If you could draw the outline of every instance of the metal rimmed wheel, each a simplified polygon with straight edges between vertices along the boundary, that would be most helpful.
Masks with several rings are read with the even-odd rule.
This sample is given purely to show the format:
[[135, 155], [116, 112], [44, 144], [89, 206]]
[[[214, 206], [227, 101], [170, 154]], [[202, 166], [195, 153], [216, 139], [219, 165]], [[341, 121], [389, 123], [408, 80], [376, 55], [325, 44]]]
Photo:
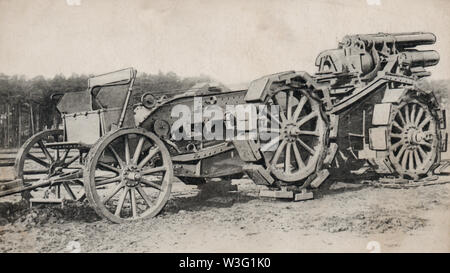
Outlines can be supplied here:
[[[64, 198], [74, 200], [84, 197], [84, 193], [81, 180], [80, 181], [82, 165], [79, 163], [81, 154], [63, 146], [59, 146], [58, 143], [63, 141], [63, 130], [56, 129], [43, 131], [36, 134], [29, 138], [21, 147], [16, 157], [15, 164], [15, 173], [16, 179], [21, 179], [25, 185], [29, 185], [40, 180], [45, 179], [53, 180], [51, 186], [57, 198]], [[29, 199], [29, 192], [22, 195]], [[63, 186], [65, 193], [61, 193], [60, 187]]]
[[84, 181], [87, 198], [98, 214], [114, 222], [119, 223], [156, 216], [165, 205], [169, 197], [172, 185], [173, 169], [169, 153], [163, 142], [154, 134], [141, 128], [132, 128], [113, 131], [99, 139], [89, 152], [84, 173]]
[[439, 148], [438, 130], [437, 121], [435, 117], [427, 106], [415, 99], [404, 102], [397, 106], [393, 115], [389, 128], [388, 138], [389, 150], [389, 158], [398, 174], [416, 179], [428, 172], [436, 160]]
[[[288, 88], [276, 91], [268, 101], [268, 121], [267, 131], [273, 136], [268, 140], [260, 140], [261, 148], [266, 164], [273, 175], [281, 181], [290, 183], [302, 181], [317, 170], [320, 166], [325, 152], [326, 142], [326, 136], [328, 128], [327, 124], [322, 116], [320, 103], [311, 97], [306, 90], [295, 90]], [[273, 116], [270, 109], [273, 104], [279, 106], [279, 116]]]

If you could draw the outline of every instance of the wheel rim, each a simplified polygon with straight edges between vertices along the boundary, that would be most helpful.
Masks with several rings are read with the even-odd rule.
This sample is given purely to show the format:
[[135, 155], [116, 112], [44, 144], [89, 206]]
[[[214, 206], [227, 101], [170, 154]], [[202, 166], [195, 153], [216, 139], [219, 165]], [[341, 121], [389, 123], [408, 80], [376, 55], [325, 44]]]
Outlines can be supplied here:
[[390, 159], [398, 173], [402, 175], [407, 175], [416, 178], [420, 175], [424, 174], [430, 169], [436, 158], [438, 142], [436, 128], [436, 121], [427, 106], [415, 100], [411, 102], [406, 102], [400, 105], [395, 113], [389, 129], [388, 142], [390, 144], [389, 151], [389, 155]]
[[170, 194], [172, 175], [172, 166], [169, 153], [163, 143], [153, 134], [140, 129], [127, 129], [114, 132], [98, 142], [99, 144], [92, 148], [93, 155], [87, 166], [85, 176], [87, 186], [86, 190], [88, 198], [98, 213], [114, 222], [119, 223], [125, 221], [153, 217], [163, 208]]
[[[64, 197], [74, 200], [78, 199], [77, 195], [83, 195], [79, 191], [73, 188], [74, 184], [82, 185], [81, 181], [72, 178], [65, 180], [64, 177], [72, 177], [80, 171], [82, 167], [79, 161], [81, 155], [72, 153], [70, 148], [60, 149], [62, 148], [55, 148], [51, 149], [46, 145], [63, 141], [63, 130], [48, 130], [36, 134], [29, 138], [22, 146], [17, 155], [15, 165], [15, 175], [17, 179], [22, 179], [23, 183], [27, 184], [35, 182], [41, 179], [59, 178], [52, 186], [56, 189], [55, 193], [57, 198]], [[60, 186], [64, 187], [66, 194], [61, 195]]]
[[[276, 92], [271, 98], [268, 103], [270, 105], [278, 105], [280, 108], [279, 119], [269, 114], [269, 122], [274, 121], [277, 129], [267, 129], [272, 133], [278, 133], [278, 137], [273, 138], [268, 141], [260, 141], [266, 163], [275, 177], [286, 182], [294, 182], [299, 181], [307, 177], [315, 171], [318, 163], [324, 151], [325, 142], [326, 125], [321, 114], [320, 104], [316, 101], [304, 90], [297, 90], [287, 89]], [[272, 151], [263, 151], [273, 145], [277, 145], [276, 150]], [[273, 128], [270, 123], [266, 128]]]

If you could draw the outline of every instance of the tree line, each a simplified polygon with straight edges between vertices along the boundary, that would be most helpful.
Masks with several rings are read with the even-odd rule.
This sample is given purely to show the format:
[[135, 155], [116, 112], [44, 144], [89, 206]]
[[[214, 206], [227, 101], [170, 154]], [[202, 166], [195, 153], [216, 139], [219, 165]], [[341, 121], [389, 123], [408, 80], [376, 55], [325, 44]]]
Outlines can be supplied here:
[[[0, 147], [15, 147], [19, 146], [31, 135], [41, 130], [48, 128], [56, 127], [61, 120], [56, 108], [55, 102], [51, 100], [51, 95], [56, 93], [61, 94], [86, 90], [89, 78], [94, 75], [80, 75], [74, 74], [68, 77], [60, 74], [50, 78], [46, 78], [42, 76], [38, 76], [30, 78], [20, 75], [16, 75], [10, 76], [0, 73]], [[164, 95], [171, 96], [183, 92], [199, 82], [211, 82], [210, 77], [202, 75], [197, 77], [192, 77], [182, 78], [172, 72], [155, 74], [139, 73], [135, 81], [133, 92], [133, 102], [138, 102], [142, 93], [149, 92], [157, 97]]]
[[[83, 91], [87, 89], [88, 79], [94, 75], [82, 75], [74, 74], [67, 78], [61, 74], [57, 75], [52, 78], [46, 78], [42, 76], [37, 76], [29, 79], [22, 75], [18, 75], [8, 76], [4, 74], [0, 74], [0, 95], [1, 99], [0, 104], [30, 104], [28, 103], [38, 104], [43, 111], [49, 115], [46, 119], [50, 120], [56, 111], [55, 104], [51, 99], [51, 95], [55, 93], [63, 94], [69, 92]], [[172, 72], [164, 73], [161, 72], [156, 74], [139, 73], [135, 81], [134, 88], [134, 96], [136, 97], [145, 92], [150, 92], [158, 95], [179, 93], [190, 88], [195, 84], [201, 82], [210, 82], [210, 77], [202, 75], [197, 77], [192, 77], [182, 78]]]
[[[28, 78], [22, 75], [16, 75], [10, 76], [0, 73], [0, 95], [3, 103], [32, 102], [44, 105], [51, 104], [50, 96], [54, 93], [62, 93], [86, 90], [88, 79], [94, 75], [82, 75], [74, 74], [67, 78], [61, 74], [57, 75], [52, 78], [46, 78], [42, 76], [37, 76], [32, 78]], [[210, 82], [210, 77], [202, 75], [197, 77], [192, 77], [182, 78], [172, 72], [164, 73], [155, 74], [139, 73], [134, 84], [134, 89], [142, 92], [171, 93], [188, 89], [198, 82]]]

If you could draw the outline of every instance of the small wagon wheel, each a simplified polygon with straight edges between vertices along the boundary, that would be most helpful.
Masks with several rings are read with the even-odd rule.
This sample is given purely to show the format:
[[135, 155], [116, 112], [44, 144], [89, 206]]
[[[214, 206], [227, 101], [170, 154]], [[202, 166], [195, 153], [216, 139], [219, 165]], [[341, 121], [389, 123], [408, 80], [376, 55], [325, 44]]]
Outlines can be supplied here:
[[132, 128], [113, 131], [99, 139], [89, 152], [84, 173], [84, 181], [87, 198], [98, 214], [116, 223], [152, 217], [157, 215], [165, 205], [169, 197], [172, 185], [173, 170], [170, 155], [164, 144], [156, 135], [141, 128]]
[[[323, 117], [320, 103], [311, 97], [306, 90], [294, 90], [290, 88], [284, 88], [274, 92], [268, 102], [268, 117], [267, 132], [273, 136], [268, 139], [260, 139], [261, 148], [266, 164], [274, 176], [283, 182], [291, 183], [296, 182], [300, 182], [316, 171], [318, 166], [320, 166], [325, 152], [328, 126]], [[279, 108], [278, 116], [274, 116], [271, 109], [271, 105], [277, 105]]]
[[436, 117], [431, 112], [429, 107], [415, 99], [408, 98], [395, 108], [392, 120], [389, 127], [388, 141], [389, 145], [389, 158], [397, 172], [401, 175], [406, 175], [415, 179], [422, 175], [426, 174], [436, 160], [439, 148], [438, 129]]
[[[31, 184], [42, 179], [58, 178], [58, 181], [52, 185], [58, 198], [62, 197], [76, 200], [83, 196], [85, 192], [79, 193], [74, 188], [74, 184], [82, 185], [81, 181], [73, 178], [75, 174], [79, 173], [83, 166], [79, 164], [80, 154], [74, 152], [69, 148], [54, 146], [50, 148], [51, 144], [56, 144], [63, 141], [63, 130], [56, 129], [54, 130], [46, 130], [38, 133], [29, 138], [21, 147], [16, 157], [15, 164], [15, 173], [16, 179], [21, 179], [25, 185]], [[64, 188], [66, 193], [63, 197], [60, 190], [61, 184]], [[30, 197], [29, 192], [22, 195], [26, 198]], [[64, 177], [72, 176], [72, 178], [65, 180]]]

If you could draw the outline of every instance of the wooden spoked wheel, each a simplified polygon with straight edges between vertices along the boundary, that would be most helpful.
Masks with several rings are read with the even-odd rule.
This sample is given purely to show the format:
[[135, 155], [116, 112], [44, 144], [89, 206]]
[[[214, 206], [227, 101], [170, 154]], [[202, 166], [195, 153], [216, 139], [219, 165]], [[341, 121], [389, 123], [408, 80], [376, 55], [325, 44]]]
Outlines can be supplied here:
[[87, 198], [98, 214], [114, 222], [118, 223], [156, 216], [165, 205], [169, 197], [172, 185], [173, 169], [169, 153], [163, 142], [154, 134], [141, 128], [132, 128], [113, 131], [99, 139], [89, 152], [84, 173], [84, 181]]
[[[51, 185], [57, 198], [62, 198], [76, 200], [84, 196], [84, 191], [82, 187], [82, 181], [75, 178], [81, 176], [82, 165], [80, 163], [80, 153], [56, 144], [63, 141], [63, 130], [56, 129], [43, 131], [36, 134], [29, 138], [21, 147], [16, 157], [15, 164], [15, 175], [17, 179], [21, 179], [26, 186], [43, 179], [53, 179], [55, 182]], [[61, 185], [65, 189], [65, 193], [61, 193]], [[23, 197], [30, 197], [29, 194], [24, 194]]]
[[[273, 136], [267, 140], [260, 139], [261, 148], [266, 164], [271, 171], [273, 175], [281, 181], [290, 183], [302, 181], [316, 171], [322, 160], [325, 152], [326, 142], [327, 125], [322, 115], [321, 110], [320, 103], [314, 99], [304, 90], [283, 89], [275, 93], [268, 101], [268, 122], [267, 131]], [[278, 117], [272, 115], [270, 105], [279, 105], [279, 113]]]
[[403, 103], [396, 107], [393, 117], [389, 127], [388, 139], [389, 147], [389, 158], [398, 174], [408, 176], [414, 179], [418, 178], [428, 172], [435, 161], [437, 156], [439, 145], [437, 126], [437, 120], [432, 114], [429, 108], [424, 104], [416, 100], [413, 100]]

